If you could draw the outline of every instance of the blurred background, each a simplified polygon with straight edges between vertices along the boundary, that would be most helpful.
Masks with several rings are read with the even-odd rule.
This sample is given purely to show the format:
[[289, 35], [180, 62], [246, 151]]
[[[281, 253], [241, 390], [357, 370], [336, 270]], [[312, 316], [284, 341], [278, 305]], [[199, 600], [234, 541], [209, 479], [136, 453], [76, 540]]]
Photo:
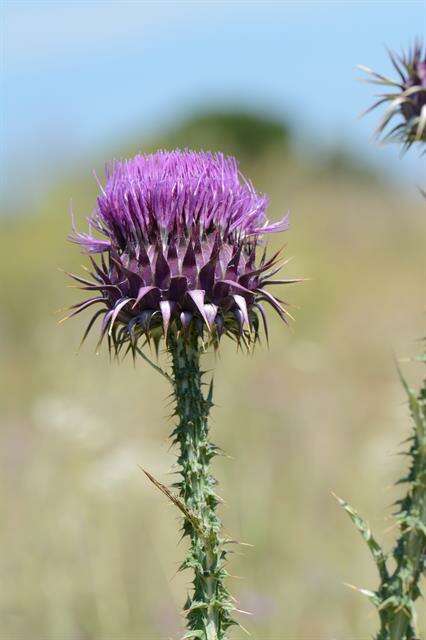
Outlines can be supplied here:
[[[372, 101], [373, 88], [356, 82], [359, 62], [391, 74], [384, 44], [399, 50], [425, 29], [424, 2], [48, 2], [20, 1], [2, 3], [2, 214], [0, 219], [2, 292], [0, 319], [1, 376], [0, 483], [0, 613], [2, 637], [12, 640], [121, 640], [178, 638], [188, 576], [175, 573], [185, 550], [178, 543], [177, 514], [143, 477], [141, 464], [166, 483], [176, 455], [170, 449], [166, 382], [142, 362], [110, 363], [107, 352], [94, 356], [95, 338], [77, 353], [85, 317], [57, 326], [58, 311], [79, 297], [59, 268], [79, 272], [84, 259], [67, 241], [70, 201], [81, 229], [95, 202], [97, 188], [92, 169], [102, 176], [104, 161], [162, 147], [193, 147], [234, 153], [258, 189], [271, 195], [270, 219], [291, 209], [291, 230], [273, 243], [288, 242], [289, 274], [311, 278], [286, 292], [297, 321], [288, 331], [272, 318], [271, 343], [247, 358], [225, 342], [215, 363], [216, 401], [212, 424], [213, 438], [230, 456], [214, 462], [225, 504], [221, 513], [228, 533], [255, 546], [232, 558], [230, 583], [241, 608], [254, 614], [241, 620], [255, 640], [368, 639], [377, 627], [371, 606], [343, 583], [375, 589], [378, 579], [364, 543], [329, 494], [332, 489], [360, 509], [385, 545], [393, 544], [392, 504], [399, 494], [393, 483], [403, 473], [405, 458], [396, 455], [409, 429], [408, 411], [393, 358], [408, 358], [403, 368], [411, 384], [419, 384], [422, 370], [409, 359], [421, 349], [418, 339], [424, 334], [425, 212], [418, 186], [424, 183], [424, 164], [414, 150], [401, 159], [397, 147], [381, 147], [370, 138], [379, 114], [356, 118]], [[418, 604], [422, 634], [426, 632], [425, 604]], [[231, 638], [245, 637], [237, 628]]]

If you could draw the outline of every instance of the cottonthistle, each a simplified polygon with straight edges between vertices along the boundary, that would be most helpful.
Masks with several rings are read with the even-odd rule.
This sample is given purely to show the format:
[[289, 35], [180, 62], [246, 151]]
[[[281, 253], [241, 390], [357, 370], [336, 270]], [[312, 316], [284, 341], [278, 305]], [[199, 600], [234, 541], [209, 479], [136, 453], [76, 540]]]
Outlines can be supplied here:
[[[378, 612], [380, 627], [375, 640], [417, 640], [418, 630], [415, 602], [421, 596], [420, 581], [426, 569], [426, 378], [418, 394], [409, 387], [400, 371], [398, 371], [408, 399], [412, 421], [412, 431], [408, 440], [410, 446], [406, 454], [410, 461], [409, 471], [397, 482], [407, 487], [406, 495], [396, 503], [398, 508], [395, 517], [399, 532], [396, 543], [391, 553], [386, 552], [378, 542], [367, 524], [347, 502], [338, 498], [339, 503], [346, 511], [368, 545], [378, 571], [380, 583], [376, 591], [357, 589], [361, 593], [367, 596]], [[404, 120], [388, 134], [387, 138], [394, 136], [406, 149], [417, 140], [424, 147], [426, 140], [426, 51], [422, 54], [422, 46], [416, 43], [411, 52], [397, 60], [390, 54], [393, 63], [401, 78], [401, 82], [394, 82], [365, 68], [374, 78], [373, 83], [393, 85], [401, 90], [396, 94], [385, 94], [372, 108], [389, 100], [391, 105], [379, 128], [380, 134], [395, 114], [400, 112]], [[420, 359], [426, 361], [425, 355]]]
[[[216, 483], [210, 472], [210, 461], [220, 450], [208, 439], [208, 417], [212, 402], [212, 383], [206, 395], [199, 359], [208, 346], [218, 347], [221, 337], [226, 335], [248, 347], [259, 339], [261, 322], [267, 332], [265, 302], [286, 322], [288, 315], [285, 305], [268, 290], [268, 285], [292, 283], [297, 280], [274, 280], [280, 268], [280, 251], [268, 258], [262, 241], [265, 235], [288, 229], [288, 217], [270, 224], [266, 217], [267, 198], [257, 193], [249, 182], [241, 176], [235, 159], [218, 154], [175, 151], [160, 151], [154, 154], [114, 163], [108, 168], [106, 184], [98, 197], [96, 209], [89, 219], [90, 233], [80, 233], [75, 228], [70, 238], [89, 255], [92, 267], [89, 279], [70, 274], [86, 290], [98, 293], [74, 306], [70, 315], [75, 315], [92, 306], [97, 306], [83, 337], [87, 336], [97, 319], [101, 319], [100, 342], [106, 337], [111, 351], [116, 354], [131, 352], [135, 358], [139, 354], [164, 374], [172, 385], [177, 423], [172, 434], [173, 442], [179, 447], [178, 464], [180, 479], [170, 490], [147, 472], [148, 477], [179, 509], [184, 516], [183, 533], [190, 541], [188, 554], [181, 567], [193, 571], [193, 587], [185, 606], [188, 630], [184, 637], [202, 640], [224, 640], [236, 609], [225, 585], [228, 540], [221, 534], [221, 523], [216, 511], [219, 500], [215, 488]], [[171, 372], [167, 374], [148, 358], [145, 347], [152, 343], [158, 351], [161, 342], [170, 356]]]
[[[421, 42], [417, 42], [407, 53], [403, 53], [399, 56], [389, 51], [391, 61], [399, 77], [394, 80], [375, 72], [368, 67], [360, 66], [362, 70], [369, 74], [371, 83], [391, 88], [394, 92], [378, 94], [378, 100], [366, 111], [368, 112], [383, 104], [389, 104], [376, 131], [378, 136], [383, 136], [383, 140], [402, 143], [404, 151], [408, 149], [414, 142], [426, 142], [426, 49]], [[385, 133], [392, 120], [399, 115], [401, 120], [393, 127]]]
[[100, 293], [75, 306], [72, 316], [93, 305], [100, 305], [91, 321], [103, 314], [101, 340], [107, 332], [112, 348], [118, 353], [127, 342], [131, 349], [136, 348], [141, 338], [152, 339], [157, 346], [162, 337], [168, 339], [169, 333], [186, 334], [193, 331], [201, 336], [205, 334], [217, 344], [224, 332], [238, 339], [258, 338], [259, 315], [267, 322], [262, 302], [269, 303], [284, 321], [287, 314], [278, 301], [266, 288], [277, 271], [278, 253], [267, 259], [264, 251], [258, 260], [260, 240], [264, 234], [285, 230], [289, 224], [287, 216], [275, 224], [268, 223], [265, 216], [267, 197], [257, 194], [250, 182], [240, 179], [236, 159], [204, 153], [174, 151], [162, 152], [114, 163], [108, 168], [106, 185], [99, 196], [96, 210], [89, 220], [90, 227], [101, 234], [101, 238], [74, 230], [70, 237], [91, 255], [102, 254], [99, 265], [93, 260], [92, 282], [73, 275], [85, 288]]

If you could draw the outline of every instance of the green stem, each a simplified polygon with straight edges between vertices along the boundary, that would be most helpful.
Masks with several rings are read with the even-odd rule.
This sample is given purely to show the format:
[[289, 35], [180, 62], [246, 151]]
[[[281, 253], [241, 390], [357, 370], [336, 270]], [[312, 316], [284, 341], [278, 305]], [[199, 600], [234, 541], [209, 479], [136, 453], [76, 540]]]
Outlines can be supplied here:
[[425, 566], [426, 552], [426, 379], [418, 396], [410, 389], [398, 368], [399, 375], [408, 397], [414, 427], [408, 454], [411, 461], [409, 472], [400, 482], [408, 484], [408, 491], [405, 497], [398, 502], [400, 508], [397, 516], [400, 529], [400, 535], [393, 551], [393, 556], [396, 562], [396, 568], [391, 573], [387, 561], [388, 557], [376, 540], [367, 524], [352, 507], [342, 500], [338, 500], [350, 517], [368, 545], [375, 561], [380, 575], [380, 585], [376, 592], [361, 590], [372, 602], [377, 607], [380, 620], [380, 630], [376, 636], [376, 640], [416, 640], [415, 603], [420, 596], [420, 579]]
[[407, 480], [411, 483], [411, 490], [401, 504], [401, 536], [396, 547], [394, 555], [397, 562], [394, 578], [399, 581], [402, 599], [408, 606], [399, 610], [393, 617], [389, 625], [390, 640], [410, 639], [416, 637], [412, 622], [412, 606], [420, 594], [419, 587], [419, 582], [424, 566], [426, 550], [426, 403], [426, 380], [417, 399], [412, 391], [408, 390], [411, 411], [415, 428], [410, 454], [413, 463]]
[[210, 472], [210, 461], [219, 451], [208, 439], [208, 416], [211, 405], [211, 391], [206, 399], [202, 391], [202, 381], [203, 373], [200, 368], [201, 350], [198, 337], [193, 331], [185, 338], [172, 334], [169, 339], [168, 348], [171, 355], [175, 404], [175, 413], [178, 423], [173, 433], [174, 441], [180, 448], [178, 463], [181, 479], [177, 484], [180, 498], [188, 512], [184, 519], [183, 534], [191, 540], [188, 554], [181, 568], [193, 570], [193, 591], [189, 596], [185, 607], [188, 627], [187, 638], [193, 637], [203, 640], [226, 640], [225, 631], [233, 622], [229, 613], [234, 609], [228, 592], [224, 585], [226, 553], [221, 535], [221, 522], [217, 514], [218, 499], [214, 490], [216, 482]]

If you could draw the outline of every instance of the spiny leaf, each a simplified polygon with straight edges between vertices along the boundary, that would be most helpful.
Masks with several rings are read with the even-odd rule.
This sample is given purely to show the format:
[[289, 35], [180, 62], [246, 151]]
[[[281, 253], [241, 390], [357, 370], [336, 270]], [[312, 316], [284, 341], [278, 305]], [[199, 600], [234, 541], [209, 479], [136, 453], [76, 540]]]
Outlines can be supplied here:
[[196, 601], [192, 601], [189, 607], [186, 608], [186, 611], [189, 612], [199, 609], [205, 609], [209, 606], [207, 602]]
[[357, 587], [348, 583], [345, 583], [345, 587], [346, 586], [359, 593], [365, 596], [371, 601], [374, 606], [379, 607], [380, 605], [380, 599], [376, 592], [374, 592], [370, 590]]
[[399, 366], [398, 362], [396, 362], [396, 366], [398, 375], [401, 382], [405, 390], [409, 400], [410, 409], [417, 424], [417, 420], [416, 419], [418, 413], [420, 421], [421, 420], [418, 400], [415, 393], [409, 386]]
[[389, 577], [386, 564], [386, 556], [381, 547], [374, 537], [371, 530], [366, 522], [350, 504], [333, 493], [334, 497], [347, 513], [367, 544], [370, 550], [382, 580], [386, 581]]
[[142, 468], [142, 470], [144, 473], [157, 488], [178, 508], [191, 523], [200, 533], [200, 534], [205, 535], [204, 527], [202, 521], [193, 513], [189, 510], [181, 499], [173, 493], [163, 484], [157, 480], [146, 470]]
[[173, 381], [170, 375], [157, 365], [149, 358], [146, 355], [139, 347], [135, 347], [136, 350], [139, 355], [152, 367], [172, 384], [173, 384]]

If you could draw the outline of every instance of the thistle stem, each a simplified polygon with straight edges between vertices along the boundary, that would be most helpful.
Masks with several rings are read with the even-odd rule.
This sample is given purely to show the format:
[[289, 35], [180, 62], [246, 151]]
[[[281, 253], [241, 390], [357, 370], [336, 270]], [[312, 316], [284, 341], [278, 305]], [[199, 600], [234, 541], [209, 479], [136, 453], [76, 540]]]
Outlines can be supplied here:
[[409, 608], [403, 607], [394, 615], [389, 625], [389, 634], [390, 640], [399, 640], [403, 638], [414, 638], [412, 611], [411, 607], [420, 594], [419, 587], [419, 581], [426, 562], [426, 415], [426, 379], [417, 399], [409, 392], [410, 406], [415, 429], [410, 453], [412, 461], [412, 465], [408, 479], [411, 484], [412, 490], [402, 502], [401, 535], [394, 553], [397, 564], [394, 576], [400, 583], [403, 601]]
[[183, 535], [190, 539], [190, 548], [181, 569], [191, 569], [193, 573], [193, 589], [185, 606], [188, 634], [183, 637], [204, 640], [226, 640], [226, 629], [233, 624], [230, 614], [234, 607], [224, 583], [227, 573], [225, 567], [226, 553], [221, 535], [221, 522], [217, 514], [218, 499], [214, 490], [216, 482], [210, 472], [210, 461], [218, 452], [218, 448], [209, 441], [208, 416], [211, 405], [211, 390], [206, 398], [203, 394], [203, 373], [200, 367], [201, 348], [198, 336], [193, 330], [187, 337], [170, 335], [168, 346], [172, 359], [172, 368], [175, 403], [175, 413], [178, 423], [172, 435], [179, 448], [178, 464], [181, 480], [175, 485], [179, 490], [179, 496], [189, 514], [184, 516]]
[[426, 563], [426, 379], [418, 396], [409, 387], [399, 370], [401, 381], [408, 396], [413, 424], [413, 433], [410, 439], [411, 445], [408, 453], [411, 463], [408, 474], [399, 481], [408, 485], [408, 491], [404, 498], [397, 503], [400, 507], [397, 517], [400, 530], [400, 534], [393, 551], [393, 555], [396, 565], [392, 573], [388, 564], [388, 556], [377, 542], [367, 524], [351, 506], [340, 498], [339, 501], [350, 517], [368, 545], [375, 561], [380, 575], [380, 585], [376, 592], [361, 590], [372, 602], [377, 607], [381, 625], [375, 640], [413, 640], [417, 639], [415, 606], [416, 600], [421, 596], [420, 581]]

